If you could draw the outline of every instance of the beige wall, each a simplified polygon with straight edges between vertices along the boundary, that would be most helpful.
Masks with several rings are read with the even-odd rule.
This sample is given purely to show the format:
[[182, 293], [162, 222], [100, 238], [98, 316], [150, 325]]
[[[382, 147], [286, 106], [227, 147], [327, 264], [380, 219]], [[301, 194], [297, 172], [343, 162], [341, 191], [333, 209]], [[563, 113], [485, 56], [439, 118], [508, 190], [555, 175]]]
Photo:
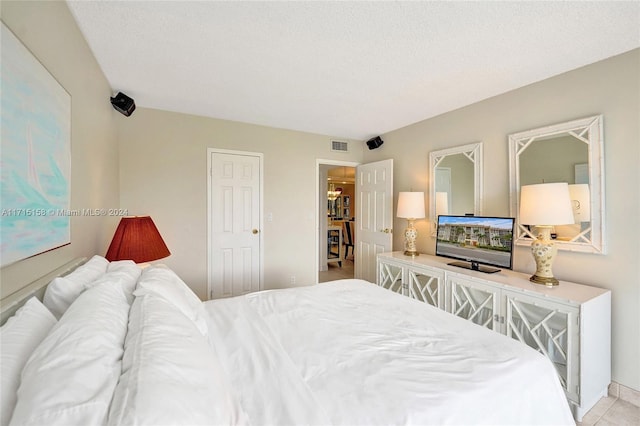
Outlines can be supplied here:
[[[116, 122], [120, 118], [110, 105], [111, 89], [64, 2], [16, 2], [3, 0], [0, 4], [1, 19], [71, 95], [72, 110], [71, 149], [72, 160], [71, 173], [71, 209], [119, 207], [118, 164]], [[3, 296], [7, 295], [74, 258], [92, 255], [96, 253], [104, 254], [117, 223], [117, 218], [101, 217], [71, 217], [71, 245], [12, 264], [0, 270], [0, 289]]]
[[359, 161], [363, 155], [361, 142], [350, 143], [350, 153], [334, 153], [329, 150], [331, 137], [150, 109], [138, 108], [132, 116], [121, 122], [120, 157], [121, 207], [136, 215], [150, 214], [173, 255], [161, 261], [174, 269], [202, 299], [207, 298], [207, 148], [215, 148], [264, 153], [264, 215], [272, 214], [273, 221], [264, 220], [263, 238], [264, 244], [264, 290], [290, 286], [291, 276], [296, 276], [296, 285], [312, 285], [317, 281], [316, 257], [316, 159]]
[[[377, 150], [365, 151], [364, 162], [394, 157], [394, 180], [396, 193], [411, 188], [415, 191], [424, 190], [427, 194], [428, 156], [430, 151], [482, 140], [484, 144], [484, 191], [483, 214], [488, 215], [509, 215], [508, 134], [579, 118], [600, 114], [604, 115], [604, 135], [606, 206], [605, 222], [608, 251], [606, 255], [560, 252], [554, 266], [554, 274], [561, 279], [612, 289], [612, 310], [613, 380], [640, 390], [640, 231], [638, 224], [640, 215], [640, 49], [625, 54], [444, 114], [383, 135], [385, 144]], [[515, 255], [514, 270], [531, 273], [536, 269], [531, 255], [527, 248], [517, 247]], [[419, 233], [418, 249], [423, 252], [434, 253], [434, 241], [429, 235], [427, 221], [417, 222]], [[402, 236], [398, 232], [394, 236], [394, 249], [402, 248]], [[395, 229], [403, 229], [407, 224], [396, 218]]]

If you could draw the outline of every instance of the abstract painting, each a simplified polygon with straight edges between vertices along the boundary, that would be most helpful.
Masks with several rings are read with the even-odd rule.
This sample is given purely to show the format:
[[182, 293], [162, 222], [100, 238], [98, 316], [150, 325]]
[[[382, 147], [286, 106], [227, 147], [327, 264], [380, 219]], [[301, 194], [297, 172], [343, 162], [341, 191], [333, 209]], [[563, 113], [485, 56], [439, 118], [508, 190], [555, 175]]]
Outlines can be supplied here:
[[66, 91], [2, 22], [1, 35], [1, 124], [0, 164], [0, 267], [70, 243], [70, 187], [71, 159], [70, 150], [71, 128], [71, 97]]

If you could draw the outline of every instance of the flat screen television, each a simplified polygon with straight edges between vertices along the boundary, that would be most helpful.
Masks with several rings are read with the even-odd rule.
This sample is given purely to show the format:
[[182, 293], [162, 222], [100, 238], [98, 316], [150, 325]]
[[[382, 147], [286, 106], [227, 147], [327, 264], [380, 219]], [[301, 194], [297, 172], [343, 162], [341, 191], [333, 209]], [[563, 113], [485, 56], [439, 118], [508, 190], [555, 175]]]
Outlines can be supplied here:
[[515, 222], [515, 218], [505, 217], [464, 216], [438, 215], [436, 250], [436, 255], [459, 260], [448, 264], [488, 273], [500, 272], [500, 268], [512, 269], [513, 263], [513, 239]]

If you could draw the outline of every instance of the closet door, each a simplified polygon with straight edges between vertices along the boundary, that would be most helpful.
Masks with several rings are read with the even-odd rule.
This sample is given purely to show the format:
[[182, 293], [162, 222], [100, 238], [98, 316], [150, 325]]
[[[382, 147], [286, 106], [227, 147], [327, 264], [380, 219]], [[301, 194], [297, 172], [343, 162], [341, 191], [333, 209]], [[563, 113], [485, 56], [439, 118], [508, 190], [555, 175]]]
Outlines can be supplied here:
[[262, 154], [209, 149], [209, 183], [208, 212], [209, 216], [208, 255], [208, 284], [210, 298], [236, 296], [260, 290], [262, 278], [262, 236], [261, 232], [262, 202]]

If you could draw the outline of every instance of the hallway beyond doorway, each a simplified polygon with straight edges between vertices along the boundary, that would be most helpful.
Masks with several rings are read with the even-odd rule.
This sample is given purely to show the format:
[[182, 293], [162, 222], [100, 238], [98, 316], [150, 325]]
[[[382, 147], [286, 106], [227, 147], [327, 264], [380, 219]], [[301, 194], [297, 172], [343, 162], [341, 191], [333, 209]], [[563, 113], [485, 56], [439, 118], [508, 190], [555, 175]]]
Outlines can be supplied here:
[[351, 257], [348, 259], [343, 259], [341, 268], [337, 263], [332, 263], [328, 265], [328, 270], [319, 272], [318, 281], [320, 283], [336, 280], [343, 279], [347, 279], [354, 278], [354, 267], [353, 258]]

